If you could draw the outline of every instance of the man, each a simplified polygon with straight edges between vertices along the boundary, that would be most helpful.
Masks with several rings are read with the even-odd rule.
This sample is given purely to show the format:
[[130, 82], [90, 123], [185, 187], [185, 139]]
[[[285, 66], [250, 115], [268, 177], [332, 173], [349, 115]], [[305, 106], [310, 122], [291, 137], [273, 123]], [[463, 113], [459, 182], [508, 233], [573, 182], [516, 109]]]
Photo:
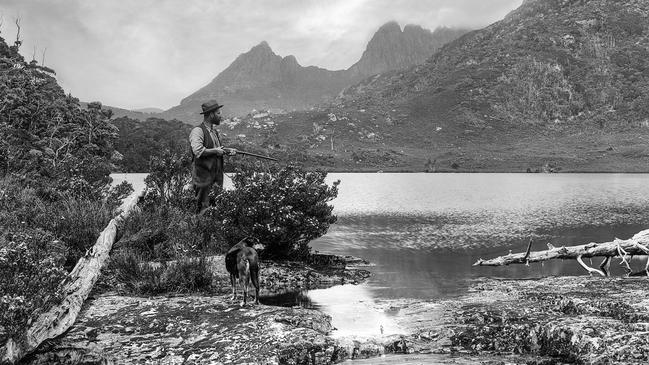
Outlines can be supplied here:
[[222, 147], [219, 135], [217, 130], [213, 129], [214, 125], [220, 125], [222, 119], [220, 109], [224, 106], [218, 104], [216, 100], [211, 100], [202, 104], [202, 112], [204, 119], [202, 124], [192, 129], [189, 138], [192, 154], [192, 173], [193, 185], [197, 202], [197, 214], [203, 214], [209, 206], [209, 193], [214, 183], [218, 184], [219, 190], [223, 185], [223, 173], [224, 167], [223, 156], [226, 155], [232, 156], [236, 154], [236, 150]]

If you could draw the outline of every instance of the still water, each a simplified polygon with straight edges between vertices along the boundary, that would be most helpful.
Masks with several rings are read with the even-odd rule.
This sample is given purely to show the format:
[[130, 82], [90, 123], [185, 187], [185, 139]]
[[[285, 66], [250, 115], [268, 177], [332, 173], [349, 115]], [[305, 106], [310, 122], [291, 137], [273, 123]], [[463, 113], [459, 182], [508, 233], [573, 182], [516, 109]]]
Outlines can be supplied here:
[[[629, 237], [643, 229], [649, 228], [649, 174], [393, 174], [337, 173], [328, 175], [328, 182], [341, 180], [338, 197], [332, 202], [338, 221], [327, 234], [312, 243], [314, 249], [322, 252], [360, 256], [375, 264], [368, 268], [374, 275], [363, 285], [310, 291], [304, 294], [312, 300], [312, 305], [330, 313], [340, 335], [364, 333], [363, 323], [374, 322], [391, 323], [384, 314], [370, 309], [375, 302], [405, 298], [432, 300], [454, 297], [465, 293], [471, 279], [480, 276], [518, 278], [530, 278], [554, 275], [584, 275], [584, 271], [572, 261], [490, 268], [471, 266], [477, 259], [524, 251], [532, 238], [534, 250], [546, 249], [548, 242], [556, 246], [581, 244]], [[612, 267], [613, 273], [622, 274], [622, 268]], [[641, 262], [635, 261], [631, 264], [640, 267]], [[367, 333], [375, 335], [376, 327]]]

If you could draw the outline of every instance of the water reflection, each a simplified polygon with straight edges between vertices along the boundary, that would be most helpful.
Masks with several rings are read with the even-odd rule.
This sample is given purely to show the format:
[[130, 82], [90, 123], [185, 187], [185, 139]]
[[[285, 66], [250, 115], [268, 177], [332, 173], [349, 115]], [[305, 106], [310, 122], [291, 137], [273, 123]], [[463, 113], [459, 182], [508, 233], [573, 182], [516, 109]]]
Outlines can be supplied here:
[[334, 337], [355, 336], [373, 336], [403, 333], [404, 329], [399, 327], [389, 314], [378, 308], [375, 302], [375, 295], [367, 285], [343, 285], [330, 288], [309, 291], [308, 295], [314, 302], [321, 303], [321, 309], [327, 313], [332, 313], [332, 324], [335, 328], [332, 334]]
[[311, 309], [319, 309], [322, 307], [315, 303], [306, 291], [299, 291], [297, 292], [288, 292], [264, 296], [260, 296], [260, 303], [266, 305], [286, 307], [299, 307]]

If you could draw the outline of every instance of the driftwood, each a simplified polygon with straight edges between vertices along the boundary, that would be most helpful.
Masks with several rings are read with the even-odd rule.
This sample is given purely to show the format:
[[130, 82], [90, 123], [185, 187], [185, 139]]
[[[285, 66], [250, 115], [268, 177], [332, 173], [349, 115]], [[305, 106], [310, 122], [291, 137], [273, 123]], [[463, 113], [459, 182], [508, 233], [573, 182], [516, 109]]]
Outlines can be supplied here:
[[63, 292], [64, 298], [60, 304], [43, 313], [37, 318], [20, 338], [10, 339], [0, 348], [0, 363], [15, 363], [34, 350], [45, 340], [57, 337], [69, 329], [75, 321], [85, 300], [86, 300], [99, 276], [102, 267], [108, 258], [117, 234], [117, 227], [119, 222], [128, 216], [129, 212], [133, 209], [144, 192], [133, 194], [121, 207], [122, 213], [110, 221], [98, 238], [94, 246], [86, 252], [66, 278], [63, 284]]
[[166, 238], [166, 230], [162, 228], [152, 229], [147, 228], [139, 231], [131, 236], [127, 238], [120, 238], [114, 243], [113, 248], [115, 250], [125, 247], [133, 246], [135, 244], [141, 245], [143, 244], [152, 250], [153, 248], [153, 243], [158, 242], [164, 241]]
[[[638, 233], [631, 238], [626, 240], [615, 239], [615, 241], [599, 243], [591, 243], [575, 246], [559, 247], [555, 247], [548, 243], [548, 250], [531, 252], [531, 240], [525, 253], [510, 254], [486, 260], [480, 259], [472, 266], [505, 266], [511, 264], [526, 264], [545, 261], [555, 259], [573, 259], [578, 261], [580, 265], [590, 273], [596, 273], [603, 276], [609, 276], [608, 268], [612, 257], [620, 257], [627, 270], [627, 274], [633, 276], [640, 274], [649, 276], [649, 262], [643, 271], [639, 273], [633, 273], [629, 265], [627, 257], [637, 255], [649, 255], [649, 230], [645, 230]], [[605, 257], [604, 261], [600, 264], [599, 269], [591, 268], [583, 262], [583, 258], [591, 258], [594, 257]]]

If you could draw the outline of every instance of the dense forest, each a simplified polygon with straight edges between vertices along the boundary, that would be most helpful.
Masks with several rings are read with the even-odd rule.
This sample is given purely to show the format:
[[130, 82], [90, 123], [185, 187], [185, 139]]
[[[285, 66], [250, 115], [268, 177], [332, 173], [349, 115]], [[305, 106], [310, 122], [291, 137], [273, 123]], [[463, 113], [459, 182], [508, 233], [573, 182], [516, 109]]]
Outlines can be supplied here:
[[157, 118], [149, 118], [143, 122], [125, 117], [112, 119], [112, 122], [118, 129], [119, 138], [115, 141], [115, 148], [122, 156], [119, 166], [120, 171], [127, 172], [148, 172], [151, 157], [168, 149], [172, 150], [185, 151], [189, 154], [189, 148], [188, 139], [192, 126], [176, 120], [169, 121]]

